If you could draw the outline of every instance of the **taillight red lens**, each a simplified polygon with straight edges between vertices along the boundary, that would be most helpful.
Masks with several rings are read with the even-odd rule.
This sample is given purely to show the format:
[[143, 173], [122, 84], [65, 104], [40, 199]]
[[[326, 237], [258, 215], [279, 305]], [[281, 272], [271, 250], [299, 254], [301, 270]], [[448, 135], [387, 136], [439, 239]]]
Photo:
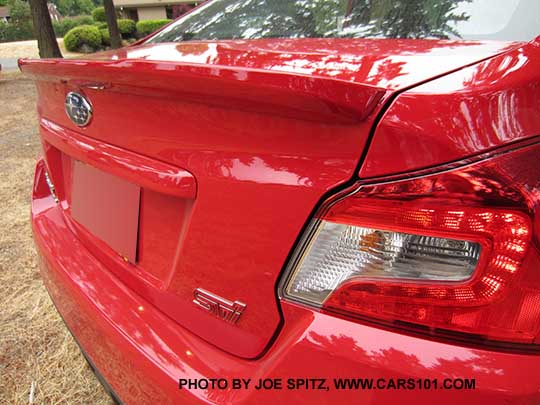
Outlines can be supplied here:
[[538, 252], [538, 205], [540, 201], [540, 146], [532, 145], [508, 151], [486, 160], [441, 173], [403, 180], [372, 185], [361, 185], [345, 197], [326, 206], [314, 222], [309, 238], [288, 277], [282, 292], [283, 296], [347, 316], [423, 329], [431, 334], [457, 334], [476, 339], [517, 343], [534, 343], [540, 331], [540, 262]]

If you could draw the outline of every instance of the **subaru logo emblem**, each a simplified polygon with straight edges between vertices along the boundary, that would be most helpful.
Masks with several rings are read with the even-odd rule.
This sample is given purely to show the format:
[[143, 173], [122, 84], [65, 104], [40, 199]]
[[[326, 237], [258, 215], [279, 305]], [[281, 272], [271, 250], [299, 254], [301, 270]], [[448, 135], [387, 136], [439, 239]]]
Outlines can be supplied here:
[[78, 126], [81, 127], [88, 125], [92, 117], [92, 109], [91, 105], [87, 99], [79, 93], [73, 92], [69, 92], [66, 97], [65, 104], [66, 113], [73, 123]]

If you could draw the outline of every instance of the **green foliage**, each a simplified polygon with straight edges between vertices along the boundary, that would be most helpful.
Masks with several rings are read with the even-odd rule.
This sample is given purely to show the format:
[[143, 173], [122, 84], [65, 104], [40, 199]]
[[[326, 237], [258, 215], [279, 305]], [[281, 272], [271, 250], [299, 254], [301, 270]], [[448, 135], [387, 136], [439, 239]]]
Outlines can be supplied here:
[[134, 37], [130, 37], [132, 38], [122, 39], [121, 44], [122, 42], [122, 46], [128, 46], [136, 42], [137, 40], [138, 39]]
[[329, 33], [337, 31], [337, 22], [339, 17], [346, 14], [346, 8], [347, 4], [345, 2], [338, 0], [323, 0], [313, 2], [309, 8], [309, 14], [313, 22], [315, 32], [325, 33]]
[[128, 19], [118, 19], [117, 22], [119, 31], [123, 38], [125, 38], [132, 37], [135, 33], [136, 29], [136, 25], [135, 21]]
[[91, 0], [58, 0], [58, 11], [64, 16], [72, 16], [85, 15], [90, 14], [93, 9], [94, 9], [94, 5]]
[[88, 25], [93, 24], [93, 20], [91, 16], [85, 15], [86, 16], [81, 16], [69, 18], [65, 18], [59, 21], [53, 21], [53, 27], [57, 37], [64, 37], [67, 32], [73, 28], [79, 26], [84, 25]]
[[94, 25], [99, 29], [107, 28], [108, 26], [106, 22], [94, 22], [93, 25]]
[[34, 38], [34, 34], [29, 6], [27, 2], [20, 0], [8, 0], [7, 4], [10, 9], [10, 15], [11, 17], [9, 23], [0, 23], [0, 42], [9, 42], [13, 41], [26, 40]]
[[96, 27], [92, 25], [82, 25], [74, 28], [67, 32], [64, 38], [64, 45], [68, 51], [77, 52], [90, 52], [98, 50], [102, 47], [102, 36], [100, 30]]
[[366, 36], [383, 36], [387, 38], [410, 38], [414, 39], [429, 38], [435, 38], [448, 39], [459, 35], [454, 28], [456, 23], [460, 21], [466, 21], [471, 17], [462, 13], [457, 15], [456, 10], [461, 3], [471, 2], [468, 0], [380, 0], [376, 2], [370, 2], [363, 0], [367, 5], [357, 7], [358, 11], [353, 14], [350, 19], [350, 27], [369, 27], [368, 31], [362, 34]]
[[[166, 32], [157, 35], [153, 40], [161, 42], [214, 39], [304, 38], [346, 37], [351, 38], [405, 38], [410, 39], [431, 38], [452, 39], [458, 37], [457, 23], [470, 20], [470, 16], [461, 10], [461, 5], [474, 0], [296, 0], [281, 1], [269, 0], [247, 0], [242, 2], [237, 1], [234, 7], [227, 7], [228, 2], [220, 1], [213, 1], [199, 11], [180, 19]], [[490, 7], [486, 3], [486, 11]]]
[[136, 29], [138, 37], [142, 37], [146, 36], [160, 28], [164, 25], [169, 23], [172, 20], [166, 19], [162, 19], [160, 20], [148, 20], [140, 21], [136, 23]]
[[30, 20], [31, 18], [30, 8], [28, 2], [20, 0], [7, 0], [7, 4], [10, 10], [10, 23], [15, 23]]
[[18, 24], [0, 22], [0, 43], [7, 42], [27, 40], [35, 38], [31, 21], [25, 21], [27, 22], [17, 23]]
[[6, 23], [2, 21], [0, 21], [0, 43], [9, 41], [11, 40], [7, 37], [11, 35], [8, 34], [9, 25]]
[[7, 0], [0, 0], [0, 6], [6, 6], [7, 4]]
[[97, 22], [106, 22], [106, 16], [104, 7], [98, 7], [94, 9], [91, 14], [93, 19]]
[[109, 28], [103, 28], [99, 30], [102, 40], [102, 44], [106, 46], [110, 46], [110, 35], [108, 29]]

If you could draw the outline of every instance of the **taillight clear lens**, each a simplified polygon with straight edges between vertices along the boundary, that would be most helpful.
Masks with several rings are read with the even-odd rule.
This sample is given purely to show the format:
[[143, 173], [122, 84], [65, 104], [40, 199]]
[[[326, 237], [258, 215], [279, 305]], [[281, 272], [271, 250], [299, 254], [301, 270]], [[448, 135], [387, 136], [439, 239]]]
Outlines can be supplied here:
[[351, 279], [398, 279], [410, 281], [462, 281], [470, 278], [478, 262], [481, 248], [479, 243], [467, 241], [361, 227], [326, 221], [322, 221], [319, 227], [317, 236], [308, 252], [287, 292], [291, 295], [318, 303], [323, 302], [343, 281]]
[[540, 193], [540, 173], [536, 163], [540, 155], [540, 146], [528, 146], [463, 168], [408, 180], [361, 186], [336, 202], [327, 204], [312, 225], [310, 236], [304, 245], [286, 279], [281, 293], [285, 297], [348, 316], [422, 328], [432, 334], [458, 332], [483, 340], [528, 343], [533, 343], [540, 332], [540, 270], [534, 229]]

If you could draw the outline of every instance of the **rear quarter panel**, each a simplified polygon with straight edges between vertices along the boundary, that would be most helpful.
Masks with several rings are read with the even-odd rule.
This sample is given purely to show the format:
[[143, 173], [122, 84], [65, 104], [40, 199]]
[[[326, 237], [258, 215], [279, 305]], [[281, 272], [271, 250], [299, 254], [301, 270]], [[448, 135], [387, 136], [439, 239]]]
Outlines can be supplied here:
[[360, 171], [360, 178], [367, 178], [407, 172], [439, 165], [472, 156], [513, 142], [540, 135], [540, 37], [534, 41], [511, 51], [413, 88], [399, 95], [385, 113], [376, 130], [366, 159]]

